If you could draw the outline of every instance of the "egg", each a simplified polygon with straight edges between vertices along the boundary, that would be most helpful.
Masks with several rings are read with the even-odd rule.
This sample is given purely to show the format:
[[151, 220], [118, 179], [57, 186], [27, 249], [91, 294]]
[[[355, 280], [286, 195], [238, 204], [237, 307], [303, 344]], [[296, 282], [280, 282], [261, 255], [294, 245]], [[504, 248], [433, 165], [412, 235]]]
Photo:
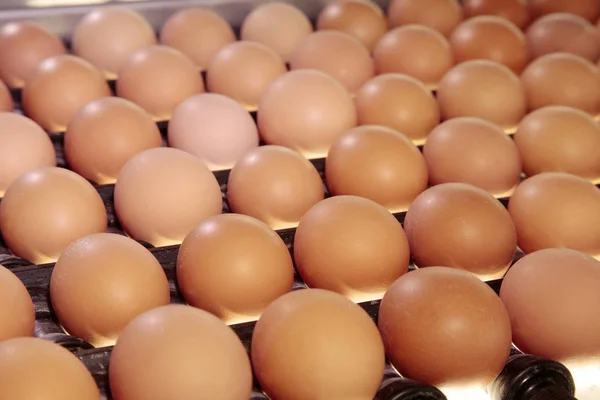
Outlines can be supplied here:
[[440, 122], [440, 110], [433, 96], [423, 83], [407, 75], [399, 74], [382, 74], [370, 80], [361, 87], [355, 98], [359, 125], [382, 125], [393, 129], [407, 136], [417, 145], [424, 143], [428, 134]]
[[71, 335], [82, 339], [96, 347], [100, 347], [113, 345], [119, 334], [130, 321], [147, 310], [169, 304], [170, 300], [169, 283], [164, 271], [155, 257], [142, 245], [127, 237], [109, 233], [100, 233], [84, 237], [71, 243], [60, 256], [53, 269], [50, 281], [50, 297], [53, 309], [63, 328]]
[[160, 45], [152, 45], [139, 50], [128, 57], [119, 71], [119, 78], [116, 84], [117, 95], [138, 104], [153, 116], [155, 120], [168, 120], [176, 107], [185, 99], [196, 94], [204, 92], [204, 82], [196, 66], [192, 60], [179, 51], [169, 47]]
[[406, 211], [416, 196], [427, 188], [427, 166], [421, 153], [411, 140], [393, 129], [375, 125], [364, 125], [348, 131], [333, 144], [328, 153], [326, 160], [325, 174], [328, 187], [332, 195], [354, 195], [370, 199], [376, 202], [392, 212]]
[[302, 11], [292, 4], [279, 1], [272, 1], [265, 3], [261, 3], [249, 13], [243, 21], [241, 28], [241, 39], [263, 43], [278, 53], [285, 61], [289, 61], [292, 53], [303, 39], [310, 34], [313, 30], [312, 24], [308, 18]]
[[255, 326], [252, 338], [252, 361], [256, 376], [262, 388], [270, 398], [292, 400], [319, 399], [373, 399], [382, 380], [385, 361], [383, 344], [374, 324], [365, 311], [342, 296], [328, 291], [316, 289], [305, 289], [286, 294], [269, 305]]
[[522, 165], [518, 149], [513, 140], [508, 137], [499, 126], [482, 119], [470, 117], [459, 117], [444, 122], [438, 126], [429, 134], [428, 139], [423, 148], [423, 155], [426, 162], [429, 175], [429, 184], [434, 185], [452, 182], [460, 182], [470, 184], [485, 190], [496, 197], [508, 197], [520, 181]]
[[101, 197], [91, 184], [74, 172], [62, 168], [46, 167], [32, 170], [22, 175], [9, 186], [0, 205], [0, 230], [6, 243], [13, 254], [37, 264], [47, 263], [55, 261], [70, 243], [89, 234], [105, 232], [107, 225], [106, 211]]
[[201, 8], [187, 8], [178, 11], [169, 17], [163, 25], [160, 31], [160, 43], [172, 47], [180, 51], [189, 57], [200, 70], [205, 70], [216, 53], [222, 48], [228, 44], [232, 43], [237, 39], [230, 24], [218, 14], [210, 10]]
[[[166, 148], [156, 148], [147, 150], [134, 156], [125, 164], [120, 173], [114, 191], [115, 211], [120, 222], [127, 234], [136, 240], [141, 240], [157, 246], [180, 244], [188, 233], [203, 219], [221, 213], [222, 207], [221, 192], [216, 178], [199, 158], [178, 149]], [[138, 199], [145, 199], [141, 203]]]
[[529, 61], [529, 51], [527, 42], [524, 34], [515, 24], [501, 17], [483, 15], [471, 18], [462, 23], [455, 29], [450, 37], [450, 41], [455, 59], [457, 63], [469, 60], [482, 59], [490, 60], [504, 65], [511, 69], [515, 74], [519, 74], [525, 68]]
[[31, 170], [39, 168], [56, 166], [56, 157], [54, 147], [49, 137], [40, 126], [31, 120], [25, 117], [14, 113], [4, 112], [0, 112], [0, 197], [2, 197], [9, 186], [19, 177], [24, 173]]
[[468, 184], [460, 183], [445, 183], [430, 188], [418, 196], [407, 212], [404, 223], [412, 259], [418, 267], [442, 266], [465, 270], [486, 281], [501, 278], [512, 262], [517, 247], [517, 234], [511, 216], [500, 202], [484, 190]]
[[6, 340], [19, 337], [33, 336], [34, 331], [35, 315], [34, 305], [27, 289], [19, 278], [13, 274], [10, 270], [0, 264], [0, 304], [2, 304], [3, 310], [0, 314], [0, 344]]
[[376, 45], [373, 52], [377, 74], [394, 73], [399, 73], [411, 76], [424, 83], [429, 90], [436, 90], [440, 80], [447, 71], [451, 69], [454, 64], [454, 59], [450, 45], [447, 39], [438, 32], [425, 26], [413, 24], [395, 28], [386, 33]]
[[526, 1], [522, 0], [462, 0], [463, 11], [466, 18], [469, 18], [480, 15], [494, 15], [508, 20], [521, 29], [526, 28], [530, 21], [529, 11], [528, 10]]
[[521, 81], [526, 92], [529, 109], [533, 110], [552, 105], [562, 105], [580, 109], [594, 116], [600, 114], [600, 93], [597, 89], [600, 84], [600, 69], [595, 65], [584, 58], [567, 53], [552, 53], [541, 57], [531, 62], [521, 75]]
[[249, 113], [236, 101], [223, 95], [210, 93], [206, 93], [189, 97], [179, 104], [175, 109], [168, 127], [168, 140], [169, 146], [183, 150], [198, 157], [212, 170], [230, 169], [245, 153], [257, 147], [259, 143], [259, 137], [256, 124]]
[[372, 49], [377, 42], [386, 32], [388, 27], [386, 18], [382, 11], [377, 4], [370, 1], [358, 0], [338, 0], [329, 4], [319, 13], [316, 25], [319, 30], [338, 30], [351, 35], [360, 41], [370, 50]]
[[381, 297], [391, 283], [407, 271], [409, 262], [409, 248], [405, 233], [400, 224], [392, 214], [374, 201], [356, 196], [334, 196], [320, 202], [307, 211], [300, 221], [294, 237], [294, 259], [298, 270], [303, 280], [309, 287], [330, 290], [344, 295], [356, 302], [372, 300]]
[[594, 257], [600, 257], [600, 190], [586, 179], [565, 173], [553, 172], [546, 172], [527, 179], [518, 186], [510, 200], [508, 209], [516, 227], [519, 247], [526, 253], [548, 248], [565, 248], [581, 251], [589, 254]]
[[600, 39], [597, 34], [595, 26], [584, 18], [577, 15], [562, 13], [555, 13], [541, 17], [532, 24], [528, 29], [526, 33], [528, 44], [534, 58], [547, 54], [558, 52], [564, 52], [574, 54], [587, 59], [592, 62], [596, 62], [600, 56]]
[[1, 81], [0, 82], [0, 112], [9, 112], [13, 111], [14, 107], [14, 102], [11, 94], [7, 86]]
[[525, 84], [521, 84], [519, 78], [507, 66], [488, 60], [470, 60], [459, 64], [452, 69], [442, 78], [437, 93], [437, 98], [443, 119], [450, 119], [460, 117], [476, 117], [487, 120], [498, 125], [507, 133], [513, 133], [521, 119], [525, 116], [527, 109], [527, 101], [524, 88]]
[[435, 29], [445, 36], [449, 36], [452, 31], [461, 21], [463, 17], [462, 9], [458, 1], [454, 0], [393, 0], [389, 2], [387, 11], [389, 26], [393, 28], [398, 26], [410, 24], [417, 24], [426, 26]]
[[297, 226], [299, 220], [312, 206], [324, 199], [324, 190], [321, 178], [314, 165], [296, 151], [281, 146], [267, 145], [249, 151], [235, 164], [228, 178], [227, 191], [228, 202], [233, 212], [249, 215], [262, 221], [273, 229], [283, 229]]
[[116, 79], [121, 68], [129, 56], [144, 47], [156, 44], [156, 36], [152, 27], [144, 17], [134, 10], [123, 7], [99, 7], [87, 13], [74, 27], [71, 37], [71, 45], [74, 54], [87, 60], [103, 71], [106, 79]]
[[510, 353], [511, 343], [511, 327], [508, 313], [501, 300], [490, 287], [465, 271], [441, 267], [434, 267], [410, 272], [394, 282], [385, 295], [380, 306], [378, 324], [388, 357], [396, 369], [405, 377], [440, 387], [473, 387], [485, 388], [502, 371]]
[[119, 337], [111, 355], [108, 371], [111, 393], [114, 400], [128, 400], [193, 399], [246, 400], [250, 397], [252, 385], [252, 372], [248, 356], [242, 344], [234, 332], [216, 317], [204, 311], [183, 305], [170, 305], [157, 308], [143, 313], [126, 326]]
[[368, 80], [375, 74], [374, 62], [369, 53], [368, 49], [357, 39], [345, 33], [333, 30], [326, 30], [312, 33], [302, 39], [290, 56], [290, 66], [292, 70], [305, 69], [313, 69], [325, 72], [341, 82], [350, 93], [354, 93]]
[[70, 167], [85, 178], [100, 184], [107, 184], [114, 183], [123, 165], [133, 156], [145, 150], [162, 146], [162, 140], [160, 132], [150, 115], [139, 106], [127, 100], [115, 97], [104, 97], [90, 102], [78, 111], [68, 125], [64, 135], [64, 148], [66, 160]]
[[559, 13], [559, 12], [579, 15], [593, 23], [596, 22], [600, 14], [600, 3], [596, 0], [579, 0], [575, 1], [571, 0], [528, 0], [527, 5], [530, 13], [533, 19], [536, 19], [541, 16], [553, 13]]
[[[597, 317], [597, 311], [600, 306], [600, 293], [597, 289], [600, 284], [600, 262], [583, 253], [567, 249], [543, 249], [525, 256], [515, 263], [502, 282], [500, 296], [506, 307], [510, 316], [515, 345], [525, 353], [560, 361], [580, 361], [600, 356], [600, 321]], [[565, 338], [576, 338], [576, 340], [565, 340]]]
[[3, 25], [0, 29], [0, 77], [10, 88], [22, 88], [27, 80], [33, 75], [41, 62], [48, 58], [66, 53], [66, 48], [60, 39], [43, 27], [34, 23], [26, 22], [10, 22]]
[[112, 95], [110, 89], [100, 70], [84, 59], [70, 55], [59, 55], [47, 59], [42, 62], [28, 81], [22, 92], [22, 105], [26, 115], [35, 121], [47, 131], [56, 132], [63, 132], [77, 111], [92, 100]]
[[264, 223], [254, 218], [238, 214], [224, 214], [205, 219], [186, 236], [179, 251], [177, 261], [177, 282], [188, 304], [210, 312], [229, 324], [239, 323], [257, 319], [270, 303], [291, 290], [294, 278], [294, 269], [291, 255], [282, 239]]
[[590, 180], [595, 183], [600, 183], [600, 125], [589, 114], [577, 109], [561, 106], [549, 106], [538, 109], [526, 116], [521, 122], [514, 138], [523, 162], [523, 170], [527, 176], [531, 176], [545, 172], [567, 172]]
[[207, 70], [207, 85], [208, 91], [225, 95], [237, 101], [250, 111], [256, 111], [262, 95], [270, 83], [288, 70], [282, 58], [273, 50], [259, 42], [241, 41], [226, 45], [212, 58]]
[[257, 120], [259, 131], [262, 138], [267, 144], [281, 145], [295, 150], [308, 158], [315, 158], [324, 157], [332, 143], [346, 131], [357, 124], [356, 108], [350, 94], [344, 86], [332, 77], [322, 72], [314, 70], [295, 70], [284, 74], [271, 83], [261, 98]]

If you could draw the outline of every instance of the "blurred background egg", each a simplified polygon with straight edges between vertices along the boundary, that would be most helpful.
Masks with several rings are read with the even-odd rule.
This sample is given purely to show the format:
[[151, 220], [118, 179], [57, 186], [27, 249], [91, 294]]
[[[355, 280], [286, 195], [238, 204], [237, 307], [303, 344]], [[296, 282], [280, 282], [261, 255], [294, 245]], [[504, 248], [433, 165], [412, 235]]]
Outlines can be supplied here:
[[429, 176], [429, 183], [433, 185], [452, 182], [459, 182], [471, 184], [487, 191], [495, 197], [508, 197], [521, 180], [521, 163], [519, 151], [513, 140], [505, 134], [500, 127], [488, 121], [471, 117], [460, 117], [445, 121], [434, 129], [429, 135], [428, 139], [423, 148], [423, 155], [425, 159]]
[[256, 124], [250, 115], [237, 101], [220, 94], [206, 93], [189, 97], [178, 105], [175, 109], [168, 127], [168, 140], [169, 146], [183, 150], [201, 159], [209, 169], [214, 170], [230, 169], [247, 152], [259, 145], [259, 137]]
[[[128, 235], [137, 240], [141, 240], [157, 246], [163, 246], [181, 243], [187, 234], [203, 219], [221, 213], [222, 209], [222, 200], [219, 185], [215, 177], [199, 158], [178, 149], [166, 148], [156, 148], [147, 150], [134, 156], [125, 164], [120, 173], [114, 191], [114, 204], [119, 221]], [[145, 199], [141, 203], [138, 199]]]
[[406, 211], [416, 196], [427, 188], [427, 166], [421, 153], [408, 137], [390, 128], [376, 125], [365, 125], [351, 129], [334, 143], [328, 152], [325, 170], [327, 185], [332, 195], [354, 195], [371, 199], [392, 212]]
[[205, 70], [208, 66], [213, 57], [220, 49], [236, 40], [236, 36], [228, 22], [218, 14], [208, 9], [196, 8], [188, 8], [175, 12], [163, 25], [160, 32], [160, 40], [161, 44], [172, 47], [180, 51], [189, 57], [201, 71]]
[[[278, 53], [286, 62], [289, 61], [292, 53], [303, 39], [310, 34], [313, 30], [312, 24], [305, 14], [299, 9], [293, 5], [279, 1], [273, 1], [260, 4], [249, 13], [244, 20], [241, 27], [241, 39], [263, 43]], [[272, 33], [277, 31], [277, 35]]]
[[41, 62], [48, 58], [66, 53], [65, 46], [59, 38], [40, 25], [28, 22], [12, 22], [3, 25], [0, 29], [0, 77], [10, 88], [22, 88], [27, 80], [32, 76]]
[[0, 229], [6, 243], [13, 254], [37, 264], [47, 263], [56, 261], [65, 248], [74, 241], [87, 235], [106, 231], [107, 225], [106, 211], [101, 197], [92, 185], [82, 177], [71, 171], [62, 168], [46, 167], [29, 171], [21, 176], [9, 186], [0, 205]]
[[24, 173], [31, 170], [43, 167], [51, 167], [56, 166], [56, 157], [54, 147], [49, 137], [40, 126], [31, 120], [23, 116], [17, 114], [6, 112], [0, 112], [0, 197], [2, 197], [9, 186], [13, 182]]
[[123, 7], [100, 7], [86, 14], [77, 24], [72, 32], [71, 41], [73, 53], [89, 61], [101, 70], [107, 79], [116, 79], [120, 69], [130, 55], [144, 47], [156, 44], [156, 36], [153, 29], [143, 16], [131, 9]]
[[107, 184], [114, 183], [123, 165], [133, 156], [147, 149], [163, 146], [160, 132], [150, 115], [139, 106], [127, 100], [116, 97], [104, 97], [90, 102], [77, 112], [67, 127], [64, 136], [64, 148], [66, 160], [70, 167], [85, 178], [100, 184]]
[[212, 58], [207, 70], [207, 87], [208, 91], [225, 95], [237, 101], [249, 111], [256, 111], [262, 95], [271, 82], [288, 70], [285, 63], [281, 57], [273, 50], [259, 42], [241, 41], [226, 45]]
[[359, 40], [348, 34], [334, 30], [326, 30], [312, 33], [302, 39], [290, 56], [290, 66], [292, 70], [305, 69], [313, 69], [325, 72], [342, 83], [350, 93], [354, 93], [369, 79], [375, 74], [374, 62], [370, 55], [368, 50]]
[[188, 304], [200, 308], [213, 314], [222, 319], [225, 323], [232, 324], [256, 320], [270, 303], [291, 290], [294, 278], [294, 268], [290, 253], [282, 239], [264, 223], [254, 218], [238, 214], [223, 214], [205, 219], [186, 236], [179, 250], [177, 261], [177, 282]]
[[600, 3], [596, 0], [527, 0], [527, 5], [532, 19], [536, 19], [544, 15], [555, 13], [566, 13], [578, 15], [588, 20], [593, 23], [597, 21], [600, 14]]
[[523, 171], [528, 177], [545, 172], [567, 172], [590, 180], [595, 183], [600, 183], [600, 125], [588, 114], [578, 109], [562, 106], [547, 106], [532, 112], [522, 120], [514, 137], [514, 141], [519, 150], [523, 164]]
[[443, 76], [454, 64], [454, 59], [449, 42], [443, 35], [431, 28], [421, 25], [412, 24], [399, 27], [391, 30], [382, 37], [373, 49], [373, 54], [377, 74], [392, 73], [399, 73], [408, 75], [424, 83], [427, 88], [431, 90], [437, 89], [438, 83]]
[[339, 294], [317, 289], [305, 289], [286, 294], [269, 305], [257, 323], [253, 332], [251, 348], [252, 364], [261, 387], [270, 398], [291, 400], [312, 399], [370, 399], [374, 397], [382, 380], [385, 362], [383, 345], [375, 325], [364, 310]]
[[463, 17], [462, 8], [457, 0], [391, 0], [389, 3], [387, 13], [390, 28], [408, 24], [417, 24], [426, 26], [435, 29], [445, 36], [449, 36], [452, 31], [461, 21]]
[[521, 29], [526, 28], [530, 20], [529, 13], [527, 6], [526, 0], [462, 0], [463, 10], [466, 18], [469, 18], [480, 15], [492, 15], [504, 18], [511, 22]]
[[301, 219], [294, 237], [294, 259], [298, 270], [303, 280], [309, 287], [330, 290], [344, 295], [356, 302], [372, 300], [381, 297], [391, 283], [407, 271], [409, 260], [409, 248], [403, 228], [393, 215], [383, 207], [371, 200], [355, 196], [334, 196], [317, 203]]
[[227, 186], [227, 196], [228, 202], [233, 212], [251, 216], [264, 222], [273, 229], [284, 229], [297, 226], [299, 220], [312, 206], [324, 199], [324, 187], [320, 176], [314, 165], [296, 151], [281, 146], [267, 145], [248, 151], [235, 165], [229, 175]]
[[355, 100], [358, 117], [358, 125], [382, 125], [393, 129], [407, 136], [417, 145], [424, 143], [428, 134], [440, 121], [440, 111], [434, 97], [423, 83], [407, 75], [390, 73], [376, 76], [363, 85], [357, 93]]
[[271, 83], [261, 98], [257, 121], [260, 134], [263, 140], [268, 144], [281, 145], [295, 150], [308, 158], [315, 158], [324, 157], [332, 143], [345, 132], [357, 124], [356, 108], [349, 92], [341, 83], [323, 72], [312, 70], [295, 70], [284, 74]]
[[152, 45], [139, 50], [128, 57], [119, 71], [119, 78], [116, 84], [116, 94], [139, 105], [159, 121], [169, 119], [177, 106], [184, 100], [193, 95], [204, 92], [204, 82], [194, 62], [178, 50], [162, 45]]
[[3, 306], [2, 314], [0, 312], [0, 342], [10, 339], [20, 337], [33, 336], [35, 320], [35, 312], [33, 303], [28, 291], [23, 282], [8, 269], [0, 264], [0, 302]]
[[14, 107], [14, 102], [11, 94], [7, 86], [1, 81], [0, 82], [0, 112], [9, 112], [13, 111]]
[[46, 130], [52, 132], [63, 132], [77, 111], [86, 104], [92, 100], [112, 95], [110, 89], [101, 71], [84, 59], [70, 55], [59, 55], [43, 61], [30, 78], [22, 92], [22, 105], [26, 115], [35, 121]]
[[486, 281], [501, 278], [512, 262], [517, 247], [517, 235], [510, 215], [501, 203], [484, 190], [468, 184], [460, 183], [444, 183], [430, 188], [417, 197], [406, 214], [404, 226], [410, 247], [411, 257], [418, 267], [442, 266], [465, 270]]

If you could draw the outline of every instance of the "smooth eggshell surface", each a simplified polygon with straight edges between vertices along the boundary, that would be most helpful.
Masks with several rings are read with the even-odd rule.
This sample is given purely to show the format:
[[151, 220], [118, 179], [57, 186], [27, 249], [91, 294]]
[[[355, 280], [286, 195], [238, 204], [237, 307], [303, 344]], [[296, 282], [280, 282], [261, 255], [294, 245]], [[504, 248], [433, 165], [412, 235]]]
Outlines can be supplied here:
[[528, 11], [526, 2], [522, 0], [463, 0], [462, 3], [466, 19], [469, 18], [480, 15], [492, 15], [504, 18], [513, 23], [521, 29], [526, 28], [530, 21], [529, 11]]
[[545, 15], [555, 13], [566, 13], [578, 15], [593, 23], [595, 23], [600, 15], [600, 3], [596, 0], [579, 0], [575, 1], [571, 0], [528, 0], [527, 3], [530, 14], [533, 20]]
[[34, 332], [35, 316], [35, 312], [33, 303], [28, 291], [23, 282], [8, 269], [0, 264], [0, 303], [3, 307], [0, 313], [0, 343], [5, 340], [20, 337], [33, 336]]
[[391, 0], [388, 6], [388, 19], [390, 27], [394, 27], [409, 24], [417, 24], [426, 26], [435, 29], [445, 36], [449, 36], [452, 31], [461, 21], [463, 17], [462, 9], [458, 1], [454, 0]]

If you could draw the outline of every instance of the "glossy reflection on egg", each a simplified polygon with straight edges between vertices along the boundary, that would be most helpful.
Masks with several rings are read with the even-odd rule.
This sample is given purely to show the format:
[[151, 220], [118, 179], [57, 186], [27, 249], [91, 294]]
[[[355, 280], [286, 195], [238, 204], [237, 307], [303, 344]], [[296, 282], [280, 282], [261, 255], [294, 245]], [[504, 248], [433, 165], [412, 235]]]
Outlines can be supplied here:
[[394, 27], [409, 24], [414, 24], [425, 25], [438, 31], [445, 36], [449, 36], [453, 29], [459, 24], [463, 17], [462, 7], [457, 0], [391, 0], [388, 6], [388, 19], [390, 27]]
[[33, 302], [27, 289], [23, 283], [13, 272], [1, 265], [0, 266], [0, 303], [5, 307], [0, 315], [0, 342], [10, 339], [20, 337], [33, 336], [34, 332], [35, 316], [35, 312]]

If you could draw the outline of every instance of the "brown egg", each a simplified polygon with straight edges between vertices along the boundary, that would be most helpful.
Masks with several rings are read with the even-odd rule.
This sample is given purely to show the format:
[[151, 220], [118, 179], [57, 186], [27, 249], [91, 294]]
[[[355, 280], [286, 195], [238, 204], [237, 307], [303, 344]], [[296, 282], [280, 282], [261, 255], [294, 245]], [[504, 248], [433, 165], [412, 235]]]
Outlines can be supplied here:
[[411, 272], [398, 279], [387, 291], [380, 305], [378, 324], [388, 357], [394, 366], [403, 376], [437, 386], [476, 386], [484, 388], [501, 372], [509, 356], [511, 345], [511, 330], [509, 316], [501, 300], [490, 287], [464, 271], [441, 267], [432, 267]]
[[206, 93], [189, 97], [179, 104], [174, 111], [168, 127], [168, 138], [169, 146], [183, 150], [200, 158], [210, 170], [230, 169], [247, 152], [257, 147], [259, 143], [259, 137], [256, 124], [251, 116], [239, 103], [228, 97], [218, 94]]
[[292, 70], [305, 69], [314, 69], [327, 73], [342, 83], [350, 93], [354, 93], [368, 80], [375, 75], [374, 62], [365, 46], [357, 39], [345, 33], [333, 30], [313, 32], [302, 40], [290, 56], [290, 66]]
[[207, 73], [207, 85], [208, 91], [225, 95], [239, 102], [249, 111], [256, 111], [262, 95], [270, 83], [288, 70], [285, 63], [281, 57], [273, 50], [259, 42], [242, 41], [232, 43], [223, 47], [212, 59], [208, 66]]
[[595, 183], [600, 183], [600, 125], [589, 114], [577, 109], [561, 106], [548, 106], [537, 110], [525, 117], [520, 124], [514, 139], [523, 160], [523, 170], [527, 176], [531, 176], [545, 172], [567, 172], [590, 180]]
[[505, 19], [515, 24], [521, 29], [526, 28], [530, 20], [529, 13], [526, 2], [525, 0], [462, 0], [463, 10], [466, 18], [469, 18], [480, 15], [494, 15]]
[[382, 37], [373, 50], [377, 74], [392, 73], [400, 73], [408, 75], [422, 81], [429, 90], [436, 90], [440, 80], [447, 71], [451, 69], [454, 64], [454, 60], [451, 48], [447, 39], [437, 31], [422, 25], [405, 25], [391, 30]]
[[[546, 358], [562, 361], [600, 357], [600, 321], [597, 317], [597, 311], [600, 306], [600, 263], [586, 254], [567, 249], [544, 249], [527, 255], [515, 263], [504, 278], [501, 288], [500, 295], [510, 315], [514, 342], [523, 352]], [[570, 337], [577, 340], [564, 340]]]
[[182, 305], [169, 305], [150, 310], [134, 319], [122, 332], [112, 352], [109, 367], [109, 378], [111, 393], [115, 400], [208, 399], [231, 400], [248, 400], [252, 390], [252, 372], [248, 356], [242, 344], [234, 332], [216, 317], [205, 311]]
[[188, 8], [179, 11], [172, 15], [164, 24], [160, 32], [160, 40], [162, 44], [172, 47], [180, 51], [189, 57], [196, 65], [201, 70], [205, 70], [213, 57], [219, 50], [228, 44], [234, 42], [236, 38], [232, 28], [226, 20], [211, 10], [199, 8]]
[[22, 92], [22, 105], [26, 114], [46, 130], [53, 132], [63, 132], [77, 111], [92, 100], [112, 95], [110, 89], [102, 73], [90, 63], [81, 58], [70, 55], [59, 55], [45, 60], [40, 64], [35, 73], [31, 76]]
[[261, 42], [276, 51], [285, 61], [289, 61], [291, 54], [303, 39], [310, 34], [313, 30], [312, 24], [305, 14], [299, 9], [293, 5], [279, 1], [271, 1], [273, 2], [262, 3], [255, 8], [246, 16], [241, 27], [241, 39], [251, 41]]
[[192, 60], [177, 50], [166, 46], [155, 45], [146, 47], [132, 54], [125, 62], [119, 72], [119, 78], [116, 84], [117, 95], [138, 104], [153, 116], [155, 120], [166, 120], [170, 118], [173, 111], [182, 101], [193, 95], [204, 92], [204, 85], [203, 80]]
[[440, 83], [437, 94], [437, 98], [443, 119], [448, 119], [460, 117], [476, 117], [490, 121], [498, 125], [507, 133], [513, 133], [520, 121], [526, 114], [527, 106], [524, 88], [519, 79], [510, 69], [503, 65], [489, 60], [470, 60], [457, 65], [446, 74]]
[[526, 92], [529, 109], [533, 110], [552, 105], [562, 105], [580, 109], [594, 116], [600, 114], [600, 93], [597, 89], [600, 85], [600, 70], [596, 65], [581, 57], [566, 53], [553, 53], [541, 57], [530, 63], [521, 76], [521, 81]]
[[371, 200], [356, 196], [334, 196], [315, 204], [301, 219], [295, 234], [294, 243], [294, 259], [298, 270], [307, 286], [334, 291], [344, 295], [357, 302], [380, 298], [391, 283], [407, 271], [409, 260], [409, 249], [405, 234], [398, 220], [383, 207]]
[[325, 169], [327, 185], [332, 195], [354, 195], [371, 199], [392, 212], [406, 211], [416, 196], [427, 188], [427, 166], [421, 153], [411, 140], [393, 129], [375, 125], [364, 125], [350, 130], [337, 140], [331, 147], [327, 156]]
[[[36, 338], [15, 338], [0, 343], [0, 397], [4, 399], [22, 400], [29, 399], [60, 400], [101, 400], [101, 395], [92, 376], [85, 366], [75, 355], [65, 348], [47, 340]], [[34, 376], [36, 381], [31, 381]]]
[[542, 17], [535, 21], [528, 29], [526, 34], [529, 47], [534, 58], [547, 54], [559, 52], [564, 52], [574, 54], [590, 60], [592, 62], [596, 62], [600, 55], [600, 42], [594, 25], [582, 17], [576, 15], [563, 13], [554, 13]]
[[297, 226], [299, 220], [312, 206], [324, 199], [324, 187], [320, 176], [314, 165], [296, 151], [280, 146], [267, 145], [259, 147], [246, 153], [234, 166], [228, 178], [227, 191], [228, 202], [233, 212], [249, 215], [266, 223], [273, 229], [283, 229]]
[[254, 218], [238, 214], [223, 214], [206, 219], [186, 236], [179, 251], [177, 261], [177, 282], [188, 304], [210, 312], [229, 324], [239, 323], [257, 319], [263, 311], [271, 302], [291, 290], [294, 278], [294, 268], [290, 253], [282, 239], [264, 223]]
[[256, 376], [263, 390], [273, 399], [299, 400], [312, 399], [373, 399], [382, 380], [385, 361], [383, 344], [374, 324], [364, 310], [344, 297], [328, 291], [316, 289], [305, 289], [286, 294], [275, 301], [267, 308], [257, 323], [253, 333], [251, 355]]
[[[0, 264], [0, 302], [3, 306], [3, 310], [0, 314], [0, 342], [17, 337], [33, 336], [34, 331], [35, 315], [34, 305], [27, 289], [19, 278], [13, 274], [10, 270]], [[0, 362], [0, 371], [2, 370]]]
[[170, 303], [169, 283], [164, 271], [155, 257], [140, 244], [124, 236], [108, 233], [100, 233], [87, 236], [75, 241], [66, 248], [57, 261], [51, 275], [50, 286], [50, 293], [53, 309], [64, 329], [71, 335], [82, 339], [96, 347], [101, 347], [113, 345], [123, 328], [132, 320], [143, 312]]
[[458, 182], [467, 183], [485, 190], [496, 197], [508, 197], [520, 182], [521, 172], [521, 161], [518, 148], [499, 126], [485, 120], [469, 117], [461, 117], [446, 121], [438, 126], [429, 134], [428, 139], [423, 148], [423, 155], [427, 164], [430, 185], [437, 185], [443, 183]]
[[64, 137], [64, 148], [66, 160], [71, 168], [82, 176], [99, 184], [107, 184], [114, 183], [123, 165], [133, 156], [147, 149], [163, 146], [160, 132], [150, 115], [139, 106], [127, 100], [115, 97], [105, 97], [93, 101], [87, 104], [77, 112], [67, 127]]
[[371, 51], [375, 45], [386, 32], [388, 27], [386, 18], [382, 11], [377, 4], [370, 1], [358, 0], [338, 0], [327, 5], [320, 13], [317, 20], [317, 28], [320, 30], [338, 30], [346, 33], [354, 37], [364, 44]]
[[417, 267], [444, 266], [465, 270], [472, 273], [483, 280], [491, 280], [501, 278], [511, 264], [516, 250], [517, 238], [514, 225], [508, 212], [501, 203], [484, 190], [468, 184], [460, 183], [445, 183], [430, 188], [416, 198], [405, 217], [404, 226], [410, 247], [411, 256]]
[[435, 99], [428, 89], [419, 81], [407, 75], [399, 74], [382, 74], [368, 81], [358, 92], [355, 99], [359, 125], [382, 125], [393, 129], [405, 135], [418, 145], [424, 143], [428, 134], [440, 122], [440, 111]]
[[445, 36], [449, 36], [454, 28], [460, 23], [463, 17], [461, 5], [455, 0], [391, 0], [388, 6], [388, 18], [390, 27], [395, 27], [410, 24], [417, 24], [426, 26], [435, 29]]
[[600, 190], [587, 180], [570, 174], [554, 172], [546, 172], [527, 179], [518, 186], [510, 200], [508, 209], [516, 227], [519, 246], [525, 253], [529, 253], [546, 248], [566, 248], [581, 251], [596, 257], [600, 257]]
[[482, 59], [490, 60], [504, 65], [511, 69], [514, 73], [519, 74], [525, 68], [529, 61], [529, 51], [524, 34], [515, 24], [501, 17], [483, 15], [471, 18], [462, 23], [455, 29], [450, 37], [450, 41], [456, 62], [458, 63], [469, 60]]
[[593, 23], [596, 22], [600, 14], [600, 3], [596, 0], [527, 0], [528, 9], [533, 20], [541, 16], [553, 13], [567, 13], [581, 16]]
[[0, 112], [12, 112], [14, 108], [14, 102], [11, 94], [7, 86], [1, 81], [0, 82]]
[[332, 143], [346, 131], [357, 124], [356, 108], [350, 95], [343, 85], [325, 73], [314, 70], [299, 70], [289, 72], [281, 76], [271, 83], [262, 97], [259, 105], [258, 126], [261, 137], [266, 143], [285, 146], [293, 149], [299, 152], [307, 158], [315, 158], [324, 157]]
[[114, 191], [115, 210], [122, 226], [132, 238], [150, 243], [157, 247], [181, 243], [187, 234], [203, 219], [221, 213], [222, 207], [221, 192], [216, 178], [199, 158], [177, 149], [167, 148], [155, 148], [139, 153], [128, 161], [121, 170]]
[[61, 40], [43, 27], [33, 23], [25, 22], [11, 22], [3, 25], [0, 29], [0, 77], [6, 84], [12, 88], [22, 88], [27, 80], [34, 74], [36, 69], [45, 59], [66, 53], [65, 47]]
[[101, 197], [91, 184], [74, 172], [61, 168], [48, 167], [32, 170], [22, 175], [8, 188], [0, 205], [0, 230], [6, 243], [13, 254], [37, 264], [47, 263], [56, 261], [65, 248], [74, 241], [89, 234], [105, 232], [107, 225], [106, 211]]
[[35, 122], [23, 116], [14, 113], [0, 112], [0, 197], [3, 196], [6, 190], [19, 176], [28, 171], [39, 168], [56, 166], [56, 157], [54, 147], [48, 135]]
[[77, 24], [72, 32], [71, 41], [73, 53], [89, 61], [101, 70], [107, 79], [116, 79], [121, 68], [131, 54], [147, 46], [156, 44], [156, 36], [152, 27], [144, 17], [132, 9], [121, 7], [99, 7], [86, 14]]

